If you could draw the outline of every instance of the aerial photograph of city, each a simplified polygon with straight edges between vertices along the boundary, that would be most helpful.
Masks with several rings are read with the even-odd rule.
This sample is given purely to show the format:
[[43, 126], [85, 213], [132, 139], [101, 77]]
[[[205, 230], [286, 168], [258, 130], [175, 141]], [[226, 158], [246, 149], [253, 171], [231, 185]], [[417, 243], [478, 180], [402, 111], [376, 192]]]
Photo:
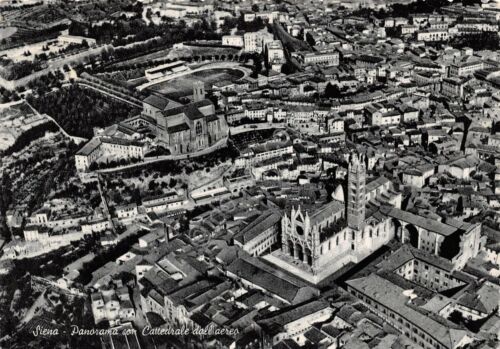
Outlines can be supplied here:
[[0, 349], [500, 349], [500, 0], [0, 0]]

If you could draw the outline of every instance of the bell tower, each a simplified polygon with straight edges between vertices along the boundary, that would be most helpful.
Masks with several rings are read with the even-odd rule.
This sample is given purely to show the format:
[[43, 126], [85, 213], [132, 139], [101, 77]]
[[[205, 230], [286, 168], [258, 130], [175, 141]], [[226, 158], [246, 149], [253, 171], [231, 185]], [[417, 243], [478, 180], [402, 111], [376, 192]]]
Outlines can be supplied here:
[[365, 216], [365, 211], [366, 197], [365, 193], [366, 175], [366, 168], [364, 155], [355, 153], [353, 153], [349, 161], [348, 178], [347, 221], [349, 227], [354, 230], [359, 231], [364, 228]]
[[197, 102], [201, 101], [205, 99], [205, 91], [204, 82], [202, 81], [195, 81], [193, 85], [193, 102]]

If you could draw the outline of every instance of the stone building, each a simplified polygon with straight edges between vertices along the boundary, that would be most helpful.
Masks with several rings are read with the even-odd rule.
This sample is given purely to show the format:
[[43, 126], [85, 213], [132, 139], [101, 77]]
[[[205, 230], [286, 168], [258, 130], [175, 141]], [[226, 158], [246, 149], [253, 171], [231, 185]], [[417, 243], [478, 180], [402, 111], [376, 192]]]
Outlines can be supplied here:
[[365, 195], [366, 173], [366, 167], [364, 163], [364, 157], [353, 156], [349, 165], [348, 178], [348, 187], [347, 214], [348, 226], [354, 230], [359, 230], [363, 229], [365, 221]]
[[[365, 157], [354, 154], [349, 161], [347, 199], [347, 208], [343, 201], [334, 200], [330, 203], [317, 205], [292, 207], [289, 213], [285, 213], [282, 219], [282, 258], [285, 262], [297, 267], [289, 267], [291, 271], [312, 282], [317, 283], [350, 262], [357, 263], [391, 240], [394, 236], [394, 230], [388, 217], [381, 214], [378, 208], [371, 207], [368, 202], [372, 199], [378, 199], [382, 196], [390, 196], [391, 190], [382, 185], [370, 185], [370, 193], [366, 193], [366, 170]], [[372, 182], [382, 182], [378, 179]], [[297, 265], [297, 261], [302, 263]]]
[[156, 135], [160, 144], [163, 143], [169, 149], [172, 154], [177, 154], [193, 152], [207, 148], [226, 136], [227, 132], [227, 125], [223, 117], [216, 115], [214, 106], [212, 102], [205, 98], [205, 90], [202, 82], [193, 85], [193, 97], [190, 103], [183, 105], [164, 97], [156, 95], [151, 95], [143, 101], [143, 113], [144, 119], [149, 119], [149, 126]]

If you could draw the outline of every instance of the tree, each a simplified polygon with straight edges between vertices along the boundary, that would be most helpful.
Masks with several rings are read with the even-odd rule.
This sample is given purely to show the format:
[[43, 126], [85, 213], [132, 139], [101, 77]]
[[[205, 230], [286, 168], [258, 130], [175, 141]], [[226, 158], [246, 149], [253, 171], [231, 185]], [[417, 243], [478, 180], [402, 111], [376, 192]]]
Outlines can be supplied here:
[[151, 191], [152, 191], [156, 188], [157, 184], [154, 180], [151, 180], [148, 185], [148, 189]]
[[233, 17], [225, 17], [220, 29], [225, 34], [229, 34], [233, 28], [235, 28], [238, 24], [238, 19]]
[[260, 10], [259, 6], [257, 5], [259, 4], [253, 4], [251, 8], [253, 12], [259, 12]]
[[260, 72], [262, 71], [263, 65], [262, 60], [262, 56], [257, 54], [256, 54], [252, 57], [254, 65], [252, 75], [253, 77], [257, 77]]
[[295, 73], [297, 70], [296, 66], [291, 62], [287, 60], [287, 62], [282, 66], [281, 71], [283, 74], [287, 74], [287, 75]]
[[177, 180], [176, 179], [172, 177], [170, 180], [169, 185], [170, 188], [174, 188], [176, 186], [177, 182]]
[[312, 34], [308, 32], [306, 35], [306, 40], [309, 45], [313, 47], [314, 46], [316, 45], [315, 39], [313, 38]]
[[328, 83], [325, 89], [325, 96], [329, 98], [340, 98], [342, 95], [340, 90], [338, 86], [335, 84]]

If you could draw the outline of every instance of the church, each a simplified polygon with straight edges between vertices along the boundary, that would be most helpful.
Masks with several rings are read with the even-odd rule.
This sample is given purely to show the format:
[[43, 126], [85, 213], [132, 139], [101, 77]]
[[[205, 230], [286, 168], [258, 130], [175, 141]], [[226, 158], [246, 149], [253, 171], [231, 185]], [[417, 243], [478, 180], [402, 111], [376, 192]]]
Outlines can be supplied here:
[[350, 262], [357, 263], [394, 238], [394, 229], [390, 218], [380, 212], [379, 205], [388, 205], [401, 206], [401, 194], [395, 192], [390, 181], [382, 176], [366, 184], [366, 168], [364, 155], [353, 154], [349, 160], [347, 191], [347, 204], [341, 199], [334, 199], [331, 203], [315, 205], [301, 205], [293, 208], [284, 215], [281, 222], [282, 226], [281, 252], [268, 258], [270, 261], [313, 283], [318, 283]]
[[137, 121], [152, 129], [157, 139], [159, 145], [163, 145], [170, 150], [171, 154], [180, 154], [193, 152], [201, 150], [211, 146], [228, 135], [228, 128], [223, 115], [216, 115], [215, 111], [215, 107], [211, 101], [205, 98], [205, 91], [203, 82], [195, 82], [193, 89], [193, 95], [191, 101], [187, 104], [182, 104], [173, 100], [157, 94], [153, 94], [143, 100], [143, 110], [141, 116]]

